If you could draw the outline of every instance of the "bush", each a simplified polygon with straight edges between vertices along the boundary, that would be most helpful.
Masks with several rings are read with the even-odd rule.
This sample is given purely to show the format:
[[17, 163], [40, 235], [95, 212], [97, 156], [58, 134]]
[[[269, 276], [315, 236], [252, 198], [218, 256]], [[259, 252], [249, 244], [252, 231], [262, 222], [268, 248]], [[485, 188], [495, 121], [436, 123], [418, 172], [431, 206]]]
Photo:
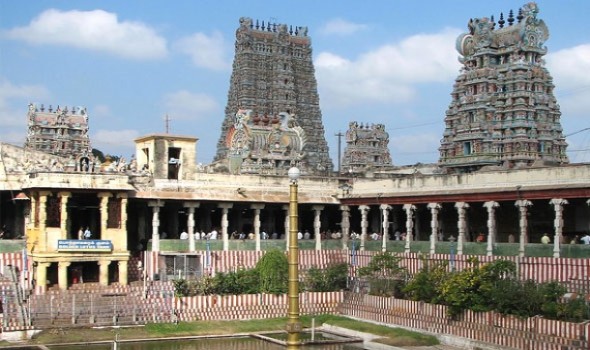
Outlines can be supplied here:
[[366, 279], [369, 284], [370, 294], [374, 295], [391, 297], [390, 296], [400, 297], [403, 296], [403, 290], [407, 277], [407, 270], [399, 266], [399, 262], [401, 261], [401, 257], [392, 254], [388, 252], [383, 252], [373, 257], [367, 266], [360, 268], [358, 272], [360, 277]]
[[283, 294], [287, 292], [288, 288], [288, 263], [287, 256], [281, 251], [276, 248], [265, 253], [258, 262], [255, 268], [259, 277], [259, 292], [274, 294]]
[[348, 265], [345, 263], [329, 265], [326, 269], [320, 269], [313, 267], [308, 270], [305, 281], [305, 285], [307, 290], [315, 292], [325, 292], [336, 291], [346, 289], [347, 285]]
[[442, 283], [447, 279], [449, 274], [447, 270], [448, 266], [448, 263], [432, 263], [427, 259], [423, 259], [423, 267], [406, 285], [403, 290], [403, 293], [410, 299], [416, 301], [423, 301], [429, 303], [439, 303]]

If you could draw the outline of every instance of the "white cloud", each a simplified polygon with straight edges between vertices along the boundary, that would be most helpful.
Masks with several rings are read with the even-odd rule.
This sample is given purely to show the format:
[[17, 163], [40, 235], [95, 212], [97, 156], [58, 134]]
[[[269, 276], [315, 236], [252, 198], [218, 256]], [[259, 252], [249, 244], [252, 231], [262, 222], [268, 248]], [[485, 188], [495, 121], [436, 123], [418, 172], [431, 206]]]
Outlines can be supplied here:
[[212, 112], [219, 108], [215, 99], [209, 95], [200, 93], [193, 93], [185, 90], [181, 90], [166, 95], [164, 96], [163, 103], [167, 113], [172, 120], [197, 120], [210, 117]]
[[319, 33], [326, 35], [349, 35], [367, 29], [368, 27], [367, 25], [350, 22], [340, 18], [339, 18], [328, 21], [324, 26], [320, 28]]
[[[28, 103], [38, 100], [48, 99], [49, 93], [45, 87], [37, 85], [15, 85], [6, 80], [0, 79], [0, 126], [5, 127], [20, 127], [21, 136], [26, 133], [26, 115], [28, 108]], [[2, 139], [5, 138], [6, 133], [2, 131]]]
[[133, 146], [133, 140], [139, 136], [139, 132], [136, 130], [126, 129], [128, 130], [114, 130], [98, 129], [95, 133], [91, 135], [91, 140], [93, 148], [96, 148], [101, 150], [129, 146]]
[[158, 59], [167, 56], [166, 40], [160, 36], [151, 28], [140, 22], [128, 21], [119, 21], [116, 14], [107, 12], [102, 10], [84, 11], [73, 10], [69, 11], [62, 11], [54, 9], [48, 9], [30, 22], [28, 26], [16, 28], [8, 31], [8, 38], [22, 40], [31, 44], [44, 45], [60, 45], [105, 52], [126, 58], [142, 60], [147, 59]]
[[109, 106], [104, 104], [101, 104], [94, 106], [91, 111], [91, 116], [94, 120], [95, 117], [97, 119], [104, 118], [112, 116], [111, 110]]
[[586, 73], [590, 72], [590, 44], [585, 44], [561, 50], [546, 56], [547, 68], [554, 78], [554, 82], [556, 86], [555, 92], [557, 96], [562, 112], [566, 118], [569, 116], [581, 118], [587, 118], [588, 111], [590, 111], [590, 75]]
[[[375, 103], [397, 104], [410, 102], [416, 96], [418, 84], [431, 83], [450, 82], [458, 73], [459, 65], [454, 47], [455, 40], [460, 31], [455, 29], [446, 29], [438, 33], [414, 35], [400, 42], [384, 45], [359, 57], [355, 60], [350, 60], [328, 52], [320, 53], [316, 59], [315, 64], [323, 105], [332, 108]], [[453, 64], [448, 62], [458, 62]]]
[[224, 70], [230, 68], [230, 64], [225, 58], [224, 38], [220, 32], [214, 32], [211, 36], [201, 33], [196, 33], [190, 36], [182, 38], [175, 43], [174, 47], [179, 51], [190, 56], [193, 63], [198, 67], [206, 68], [216, 70]]

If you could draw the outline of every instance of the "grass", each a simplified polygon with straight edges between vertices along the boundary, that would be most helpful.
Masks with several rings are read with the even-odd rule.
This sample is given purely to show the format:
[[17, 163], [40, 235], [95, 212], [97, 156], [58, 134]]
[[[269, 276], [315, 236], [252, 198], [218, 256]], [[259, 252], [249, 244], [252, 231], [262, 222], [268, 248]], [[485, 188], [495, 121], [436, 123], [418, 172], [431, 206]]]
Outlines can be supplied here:
[[[276, 318], [274, 319], [222, 321], [202, 321], [159, 324], [148, 324], [144, 326], [121, 328], [61, 328], [43, 331], [30, 340], [28, 344], [56, 344], [114, 340], [117, 334], [120, 339], [141, 339], [178, 337], [234, 334], [284, 330], [287, 320], [286, 318]], [[424, 346], [440, 344], [434, 336], [427, 335], [398, 328], [393, 328], [355, 320], [344, 317], [332, 315], [314, 315], [316, 326], [326, 323], [331, 325], [376, 335], [380, 337], [374, 341], [393, 346]], [[312, 323], [312, 316], [302, 316], [300, 320], [305, 328], [310, 328]]]

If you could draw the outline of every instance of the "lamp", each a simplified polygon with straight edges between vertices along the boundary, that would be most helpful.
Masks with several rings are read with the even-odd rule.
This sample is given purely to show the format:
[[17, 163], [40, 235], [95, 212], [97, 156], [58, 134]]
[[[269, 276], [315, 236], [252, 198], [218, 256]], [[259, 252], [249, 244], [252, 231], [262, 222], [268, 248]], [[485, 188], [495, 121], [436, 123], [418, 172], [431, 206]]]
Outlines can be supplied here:
[[300, 334], [302, 327], [299, 318], [299, 312], [298, 249], [298, 240], [297, 236], [298, 228], [298, 179], [300, 175], [300, 170], [296, 167], [291, 167], [288, 171], [288, 175], [290, 182], [289, 211], [289, 232], [288, 267], [288, 298], [289, 302], [288, 309], [288, 318], [286, 327], [287, 333], [287, 349], [298, 349], [300, 345]]

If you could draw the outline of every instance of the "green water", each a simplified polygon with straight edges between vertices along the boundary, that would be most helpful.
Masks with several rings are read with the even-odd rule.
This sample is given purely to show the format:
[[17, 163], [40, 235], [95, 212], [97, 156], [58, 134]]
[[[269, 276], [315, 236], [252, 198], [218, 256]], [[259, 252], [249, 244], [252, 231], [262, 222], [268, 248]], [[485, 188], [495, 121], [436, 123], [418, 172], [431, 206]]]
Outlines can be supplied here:
[[[172, 341], [168, 340], [144, 342], [125, 343], [119, 342], [117, 350], [282, 350], [286, 349], [285, 347], [271, 342], [248, 337], [240, 337], [238, 338], [225, 338], [185, 340], [176, 340]], [[300, 347], [306, 350], [355, 350], [363, 349], [361, 344], [328, 344], [324, 345], [309, 345]], [[90, 344], [76, 344], [65, 346], [53, 346], [47, 347], [51, 350], [77, 350], [81, 349], [88, 350], [113, 350], [113, 344], [88, 345]]]

